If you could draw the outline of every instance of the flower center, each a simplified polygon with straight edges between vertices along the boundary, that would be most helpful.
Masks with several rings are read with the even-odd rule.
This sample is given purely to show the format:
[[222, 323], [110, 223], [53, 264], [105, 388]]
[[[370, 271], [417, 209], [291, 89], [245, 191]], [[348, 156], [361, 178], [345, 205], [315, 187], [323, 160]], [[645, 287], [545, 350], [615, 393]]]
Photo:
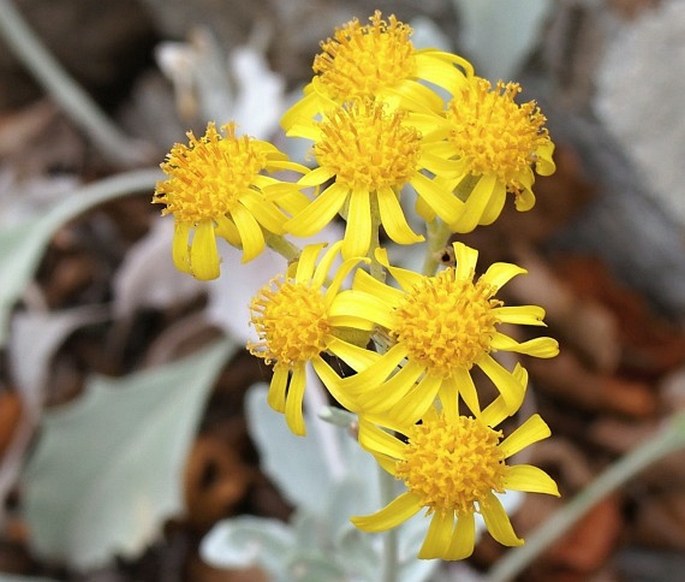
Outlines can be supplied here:
[[317, 161], [321, 167], [328, 169], [336, 175], [336, 181], [352, 188], [362, 188], [369, 191], [390, 187], [400, 187], [409, 181], [417, 171], [420, 148], [421, 136], [415, 128], [403, 125], [406, 114], [400, 110], [386, 111], [383, 104], [367, 100], [350, 103], [339, 108], [319, 125], [323, 136], [313, 147]]
[[257, 150], [248, 136], [236, 137], [233, 122], [222, 126], [225, 138], [217, 131], [214, 123], [209, 123], [205, 135], [199, 139], [189, 131], [189, 145], [175, 144], [161, 167], [170, 178], [157, 184], [154, 202], [166, 204], [163, 214], [172, 214], [179, 222], [195, 224], [205, 220], [214, 220], [226, 214], [237, 202], [240, 196], [249, 188], [260, 171], [265, 168], [267, 161], [264, 153]]
[[259, 342], [247, 344], [249, 351], [254, 355], [262, 358], [269, 364], [274, 361], [291, 366], [296, 363], [311, 360], [325, 350], [328, 336], [331, 328], [327, 318], [327, 312], [322, 292], [307, 283], [296, 283], [291, 280], [274, 279], [260, 290], [250, 305], [251, 321], [255, 328], [259, 338]]
[[514, 99], [521, 89], [517, 83], [498, 82], [494, 90], [486, 79], [475, 78], [473, 82], [463, 88], [448, 105], [447, 117], [451, 125], [450, 141], [459, 157], [466, 160], [471, 174], [476, 176], [493, 174], [511, 190], [521, 190], [520, 177], [536, 159], [536, 150], [550, 140], [547, 130], [543, 126], [547, 120], [533, 101], [518, 106]]
[[443, 414], [435, 418], [414, 426], [409, 431], [404, 460], [398, 461], [396, 472], [397, 477], [403, 479], [409, 490], [420, 497], [422, 504], [432, 510], [455, 511], [460, 516], [474, 511], [474, 503], [484, 498], [492, 491], [502, 492], [506, 468], [504, 454], [498, 447], [502, 431], [495, 431], [476, 419], [461, 416], [453, 420], [447, 420]]
[[470, 369], [478, 358], [489, 351], [497, 320], [491, 309], [502, 302], [491, 298], [493, 288], [481, 281], [476, 282], [456, 280], [454, 269], [448, 269], [433, 277], [426, 277], [405, 295], [402, 302], [394, 311], [394, 326], [390, 334], [408, 349], [409, 357], [425, 365], [428, 371], [447, 377], [458, 369]]
[[323, 87], [332, 99], [342, 101], [361, 96], [375, 96], [384, 89], [393, 87], [400, 82], [413, 76], [415, 72], [414, 48], [410, 40], [411, 27], [398, 21], [392, 14], [387, 21], [382, 19], [379, 10], [370, 19], [371, 25], [362, 26], [356, 18], [335, 31], [334, 38], [321, 43], [322, 53], [316, 56], [313, 65], [314, 73], [318, 75]]

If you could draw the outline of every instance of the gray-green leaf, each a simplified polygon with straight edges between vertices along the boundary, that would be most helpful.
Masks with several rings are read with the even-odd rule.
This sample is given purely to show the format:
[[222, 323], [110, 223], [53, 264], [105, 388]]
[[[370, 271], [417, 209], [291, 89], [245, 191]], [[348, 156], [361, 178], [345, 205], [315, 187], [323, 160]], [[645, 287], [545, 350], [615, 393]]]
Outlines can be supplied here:
[[90, 382], [85, 393], [78, 401], [45, 415], [43, 430], [37, 449], [25, 472], [27, 516], [35, 549], [39, 554], [86, 568], [104, 563], [116, 553], [134, 557], [157, 535], [162, 520], [182, 511], [181, 474], [190, 444], [207, 395], [223, 365], [237, 348], [227, 340], [223, 340], [198, 354], [175, 363], [119, 379], [97, 378]]
[[147, 189], [152, 189], [162, 174], [156, 170], [140, 170], [122, 174], [109, 178], [75, 191], [39, 217], [0, 231], [0, 310], [0, 347], [3, 347], [7, 340], [9, 315], [13, 306], [20, 296], [35, 271], [46, 248], [55, 232], [64, 224], [87, 210], [112, 199]]

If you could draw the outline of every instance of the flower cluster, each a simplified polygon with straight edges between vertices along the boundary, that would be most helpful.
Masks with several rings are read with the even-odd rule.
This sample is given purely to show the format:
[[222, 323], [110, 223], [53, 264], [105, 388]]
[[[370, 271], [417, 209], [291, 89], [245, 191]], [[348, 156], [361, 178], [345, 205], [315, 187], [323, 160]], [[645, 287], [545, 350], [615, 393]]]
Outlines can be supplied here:
[[[175, 216], [173, 259], [178, 268], [200, 279], [213, 279], [221, 272], [216, 236], [241, 249], [246, 263], [287, 235], [307, 238], [341, 217], [346, 223], [343, 240], [308, 246], [257, 294], [248, 308], [257, 338], [247, 348], [274, 368], [268, 398], [295, 434], [306, 434], [302, 410], [308, 366], [317, 374], [336, 403], [359, 416], [358, 441], [386, 471], [405, 484], [406, 491], [375, 514], [352, 519], [364, 531], [391, 529], [424, 508], [431, 521], [419, 558], [461, 559], [471, 555], [475, 541], [475, 514], [479, 514], [493, 537], [505, 546], [521, 544], [498, 497], [509, 489], [558, 495], [554, 481], [536, 466], [508, 464], [510, 456], [551, 433], [543, 420], [534, 414], [505, 438], [500, 425], [519, 411], [526, 392], [528, 374], [519, 362], [510, 370], [497, 355], [506, 352], [547, 359], [558, 354], [558, 343], [549, 336], [523, 340], [510, 336], [515, 326], [544, 326], [544, 309], [531, 305], [506, 305], [498, 295], [503, 285], [526, 270], [502, 261], [477, 271], [478, 251], [450, 238], [496, 221], [510, 192], [519, 211], [529, 211], [536, 201], [532, 191], [535, 176], [554, 172], [553, 147], [543, 116], [534, 102], [518, 104], [519, 84], [499, 82], [494, 86], [476, 75], [470, 63], [457, 55], [432, 49], [415, 50], [409, 26], [377, 11], [366, 25], [353, 19], [323, 43], [313, 65], [314, 76], [301, 97], [281, 118], [286, 135], [311, 140], [311, 168], [292, 161], [270, 143], [237, 134], [234, 124], [224, 125], [221, 134], [211, 122], [201, 139], [189, 133], [189, 145], [175, 144], [162, 167], [168, 178], [157, 185], [153, 202], [166, 205], [163, 213]], [[383, 238], [403, 246], [427, 241], [428, 255], [423, 274], [391, 263]], [[454, 252], [454, 263], [436, 269], [435, 253]], [[407, 205], [412, 201], [423, 228], [410, 225]]]

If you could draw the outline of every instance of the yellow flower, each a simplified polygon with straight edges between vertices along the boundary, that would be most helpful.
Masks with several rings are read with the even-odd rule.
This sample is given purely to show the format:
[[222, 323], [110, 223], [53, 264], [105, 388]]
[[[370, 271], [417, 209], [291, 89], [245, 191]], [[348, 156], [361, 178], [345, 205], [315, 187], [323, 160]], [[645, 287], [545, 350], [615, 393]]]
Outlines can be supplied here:
[[237, 137], [234, 123], [223, 125], [223, 137], [217, 130], [214, 123], [209, 123], [205, 135], [198, 139], [192, 132], [188, 133], [189, 145], [175, 144], [161, 166], [168, 179], [158, 182], [152, 202], [166, 205], [161, 214], [172, 214], [175, 219], [175, 231], [173, 243], [173, 260], [178, 269], [203, 280], [213, 279], [219, 276], [220, 262], [216, 241], [216, 235], [226, 239], [231, 245], [243, 248], [243, 263], [258, 256], [265, 246], [264, 231], [279, 234], [284, 233], [283, 224], [287, 219], [278, 206], [292, 213], [300, 211], [309, 200], [295, 186], [264, 175], [263, 171], [293, 170], [303, 174], [308, 170], [302, 166], [288, 161], [286, 156], [271, 144], [247, 136]]
[[503, 545], [516, 547], [524, 542], [517, 536], [497, 494], [502, 494], [509, 490], [559, 495], [556, 484], [544, 471], [530, 464], [508, 465], [505, 460], [532, 444], [549, 436], [549, 428], [538, 414], [532, 416], [502, 441], [502, 431], [494, 429], [507, 415], [496, 400], [479, 418], [460, 416], [455, 406], [446, 406], [439, 413], [434, 407], [427, 411], [420, 424], [410, 424], [390, 432], [364, 419], [360, 419], [359, 442], [367, 450], [372, 453], [381, 466], [392, 475], [404, 482], [406, 490], [382, 509], [372, 515], [353, 517], [352, 522], [360, 529], [371, 532], [385, 531], [401, 524], [424, 508], [431, 521], [418, 557], [424, 559], [460, 560], [471, 556], [475, 542], [475, 513], [479, 513], [493, 538]]
[[341, 338], [345, 333], [330, 315], [330, 307], [344, 279], [361, 259], [351, 259], [343, 262], [327, 286], [326, 281], [331, 267], [339, 252], [342, 243], [338, 241], [326, 251], [317, 265], [316, 261], [325, 244], [307, 245], [297, 263], [291, 266], [288, 274], [275, 278], [258, 292], [250, 304], [251, 321], [260, 341], [249, 343], [247, 347], [252, 354], [265, 360], [267, 364], [274, 363], [274, 372], [268, 395], [268, 402], [276, 411], [284, 413], [289, 427], [297, 435], [305, 434], [302, 404], [305, 387], [306, 366], [311, 365], [331, 393], [345, 407], [356, 408], [355, 404], [337, 389], [339, 378], [320, 355], [327, 351], [354, 367], [365, 365], [365, 351]]
[[380, 11], [376, 11], [370, 19], [370, 24], [362, 25], [356, 18], [336, 30], [333, 37], [322, 43], [322, 52], [315, 57], [313, 68], [315, 75], [311, 83], [304, 88], [304, 96], [283, 117], [281, 123], [286, 132], [296, 123], [306, 123], [313, 117], [335, 105], [352, 99], [370, 97], [388, 102], [408, 110], [440, 112], [443, 108], [443, 100], [423, 83], [427, 81], [454, 94], [464, 81], [465, 75], [473, 74], [473, 66], [461, 57], [434, 49], [416, 50], [410, 40], [412, 32], [411, 27], [399, 21], [392, 14], [387, 21], [383, 19]]
[[429, 409], [438, 395], [443, 404], [460, 396], [477, 417], [480, 412], [480, 406], [471, 371], [474, 366], [480, 369], [494, 382], [511, 414], [520, 406], [524, 390], [519, 380], [492, 357], [491, 353], [500, 349], [545, 358], [558, 355], [558, 342], [550, 337], [540, 337], [519, 343], [496, 328], [503, 323], [543, 326], [544, 309], [537, 306], [505, 306], [495, 296], [498, 290], [512, 278], [527, 271], [510, 263], [494, 263], [474, 282], [474, 274], [478, 252], [462, 243], [453, 243], [457, 268], [449, 268], [432, 277], [424, 276], [405, 269], [391, 266], [383, 248], [375, 255], [400, 285], [400, 289], [379, 282], [362, 270], [356, 272], [352, 289], [337, 296], [331, 311], [339, 325], [376, 332], [376, 336], [385, 336], [389, 348], [386, 353], [374, 356], [375, 361], [358, 373], [343, 380], [343, 385], [363, 414], [387, 416], [397, 422], [413, 423]]
[[457, 186], [457, 194], [466, 200], [463, 215], [450, 225], [455, 232], [469, 232], [477, 226], [491, 224], [501, 213], [507, 192], [514, 193], [517, 211], [527, 211], [533, 207], [535, 200], [532, 190], [536, 172], [544, 177], [556, 171], [552, 157], [554, 146], [544, 125], [547, 120], [533, 101], [518, 105], [514, 100], [522, 88], [516, 83], [497, 83], [494, 90], [487, 80], [474, 76], [458, 90], [448, 105], [446, 113], [447, 141], [437, 146], [436, 152], [458, 161], [460, 169], [452, 184]]
[[379, 221], [392, 241], [401, 244], [411, 244], [423, 241], [423, 236], [414, 233], [407, 222], [399, 201], [400, 192], [405, 185], [410, 184], [426, 204], [446, 222], [454, 220], [462, 214], [463, 204], [448, 191], [435, 186], [434, 182], [421, 172], [426, 169], [437, 175], [443, 173], [454, 175], [453, 163], [424, 153], [423, 148], [427, 141], [412, 122], [417, 115], [395, 109], [390, 111], [384, 103], [365, 99], [345, 104], [329, 112], [322, 121], [310, 127], [303, 126], [297, 127], [298, 135], [314, 140], [313, 150], [318, 167], [297, 182], [301, 187], [322, 185], [332, 178], [332, 183], [321, 192], [309, 206], [285, 224], [287, 231], [302, 237], [310, 236], [321, 230], [344, 206], [347, 213], [347, 222], [342, 253], [345, 258], [366, 255]]

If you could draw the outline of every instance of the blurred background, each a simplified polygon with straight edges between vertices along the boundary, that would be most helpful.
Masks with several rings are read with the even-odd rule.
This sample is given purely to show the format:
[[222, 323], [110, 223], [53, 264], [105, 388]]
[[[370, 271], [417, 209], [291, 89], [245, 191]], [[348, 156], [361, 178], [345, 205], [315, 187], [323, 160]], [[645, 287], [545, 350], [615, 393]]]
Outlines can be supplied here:
[[[265, 470], [243, 406], [248, 387], [269, 379], [269, 371], [238, 347], [228, 351], [229, 364], [198, 351], [227, 335], [242, 341], [246, 326], [246, 297], [282, 267], [270, 256], [243, 274], [229, 248], [221, 280], [205, 285], [175, 272], [170, 260], [171, 223], [149, 204], [156, 174], [148, 170], [130, 194], [44, 224], [74, 192], [124, 172], [156, 168], [174, 142], [184, 142], [187, 129], [202, 134], [208, 120], [236, 120], [241, 131], [273, 142], [295, 158], [304, 158], [307, 147], [284, 139], [277, 120], [311, 77], [311, 65], [320, 43], [353, 16], [364, 22], [377, 8], [413, 25], [415, 46], [436, 46], [468, 57], [481, 77], [521, 82], [524, 100], [536, 99], [546, 117], [556, 148], [557, 173], [536, 182], [537, 206], [529, 213], [517, 214], [510, 202], [498, 222], [460, 239], [481, 251], [482, 265], [503, 260], [525, 265], [530, 275], [508, 285], [508, 301], [544, 305], [551, 335], [560, 339], [561, 355], [552, 361], [526, 361], [532, 380], [527, 409], [541, 412], [554, 436], [536, 447], [530, 462], [543, 467], [560, 482], [561, 500], [531, 496], [523, 500], [512, 520], [524, 537], [613, 462], [646, 440], [665, 420], [685, 407], [685, 127], [682, 104], [685, 88], [685, 3], [680, 0], [447, 0], [398, 1], [208, 0], [14, 0], [2, 0], [0, 46], [0, 281], [4, 331], [0, 364], [0, 580], [21, 576], [56, 580], [225, 581], [269, 579], [261, 566], [224, 567], [201, 556], [200, 543], [215, 524], [242, 514], [287, 521], [296, 506], [278, 479]], [[653, 465], [596, 506], [524, 572], [521, 580], [666, 581], [680, 579], [685, 563], [685, 454], [676, 453]], [[70, 111], [50, 80], [27, 69], [24, 50], [11, 40], [15, 8], [51, 54], [110, 121], [104, 139]], [[212, 373], [203, 379], [180, 368], [150, 382], [158, 387], [126, 406], [84, 397], [96, 377], [118, 390], [147, 386], [140, 374], [199, 352]], [[506, 551], [485, 535], [466, 564], [437, 566], [414, 580], [479, 579]], [[163, 392], [177, 378], [201, 383], [193, 402]], [[72, 465], [82, 458], [107, 484], [94, 485]], [[141, 491], [160, 502], [153, 507], [135, 497]], [[153, 439], [151, 434], [177, 448], [168, 453]], [[130, 467], [153, 466], [152, 477]], [[131, 511], [128, 523], [109, 520]]]

